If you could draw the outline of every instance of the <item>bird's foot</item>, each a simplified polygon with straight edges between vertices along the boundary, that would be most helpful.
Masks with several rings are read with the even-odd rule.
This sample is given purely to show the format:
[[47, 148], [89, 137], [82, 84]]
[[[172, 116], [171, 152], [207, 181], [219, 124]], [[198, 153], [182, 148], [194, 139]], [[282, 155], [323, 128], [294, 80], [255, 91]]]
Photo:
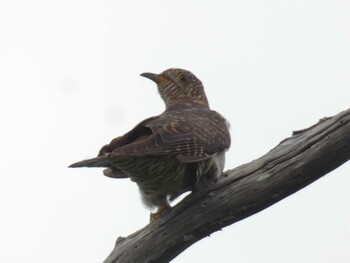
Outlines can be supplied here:
[[164, 211], [172, 207], [168, 203], [163, 205], [157, 208], [159, 209], [155, 212], [150, 214], [150, 219], [151, 221], [155, 219], [161, 215]]

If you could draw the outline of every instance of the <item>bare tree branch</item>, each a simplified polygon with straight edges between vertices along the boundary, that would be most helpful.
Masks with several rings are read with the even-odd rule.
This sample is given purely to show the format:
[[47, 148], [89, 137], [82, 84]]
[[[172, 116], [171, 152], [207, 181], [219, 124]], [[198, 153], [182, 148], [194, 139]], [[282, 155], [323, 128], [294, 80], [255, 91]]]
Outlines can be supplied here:
[[220, 178], [201, 191], [191, 194], [180, 203], [140, 230], [125, 238], [119, 237], [114, 249], [104, 262], [109, 263], [124, 262], [168, 262], [194, 243], [222, 228], [243, 219], [264, 209], [310, 184], [341, 165], [350, 159], [350, 108], [332, 117], [323, 119], [309, 128], [294, 132], [292, 137], [285, 139], [276, 147], [260, 158], [223, 173]]

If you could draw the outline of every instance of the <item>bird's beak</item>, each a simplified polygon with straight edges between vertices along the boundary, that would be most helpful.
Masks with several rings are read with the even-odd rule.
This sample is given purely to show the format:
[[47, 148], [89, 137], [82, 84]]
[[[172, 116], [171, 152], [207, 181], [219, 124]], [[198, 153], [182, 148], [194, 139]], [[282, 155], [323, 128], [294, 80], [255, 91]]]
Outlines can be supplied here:
[[158, 84], [159, 84], [167, 80], [166, 78], [159, 74], [151, 73], [145, 72], [147, 73], [144, 73], [140, 74], [140, 75], [149, 79], [153, 81]]

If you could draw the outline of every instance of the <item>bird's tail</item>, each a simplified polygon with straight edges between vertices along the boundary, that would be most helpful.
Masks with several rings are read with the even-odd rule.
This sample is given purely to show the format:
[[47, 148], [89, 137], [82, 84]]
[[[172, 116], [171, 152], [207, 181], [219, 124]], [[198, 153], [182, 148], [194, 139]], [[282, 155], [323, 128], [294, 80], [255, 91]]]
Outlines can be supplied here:
[[74, 163], [68, 166], [71, 168], [84, 167], [106, 167], [110, 166], [109, 159], [111, 159], [107, 156], [101, 156], [89, 159], [88, 159]]

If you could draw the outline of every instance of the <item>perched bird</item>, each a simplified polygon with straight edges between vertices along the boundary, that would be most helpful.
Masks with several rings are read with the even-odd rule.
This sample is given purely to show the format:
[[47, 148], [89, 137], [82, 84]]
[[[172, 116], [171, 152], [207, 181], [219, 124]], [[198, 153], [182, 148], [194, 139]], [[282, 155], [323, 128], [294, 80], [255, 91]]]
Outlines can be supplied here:
[[157, 83], [159, 93], [165, 104], [166, 108], [164, 112], [159, 115], [145, 119], [124, 135], [114, 139], [108, 144], [102, 147], [97, 157], [74, 163], [69, 167], [106, 167], [104, 175], [114, 178], [129, 178], [138, 185], [144, 204], [152, 208], [158, 208], [157, 212], [151, 213], [151, 217], [157, 217], [166, 209], [170, 207], [169, 203], [184, 192], [194, 190], [202, 187], [210, 180], [220, 175], [223, 170], [225, 159], [225, 152], [230, 148], [230, 137], [228, 123], [220, 114], [215, 111], [210, 110], [207, 98], [201, 81], [189, 71], [182, 69], [170, 68], [160, 74], [144, 73], [140, 75]]

